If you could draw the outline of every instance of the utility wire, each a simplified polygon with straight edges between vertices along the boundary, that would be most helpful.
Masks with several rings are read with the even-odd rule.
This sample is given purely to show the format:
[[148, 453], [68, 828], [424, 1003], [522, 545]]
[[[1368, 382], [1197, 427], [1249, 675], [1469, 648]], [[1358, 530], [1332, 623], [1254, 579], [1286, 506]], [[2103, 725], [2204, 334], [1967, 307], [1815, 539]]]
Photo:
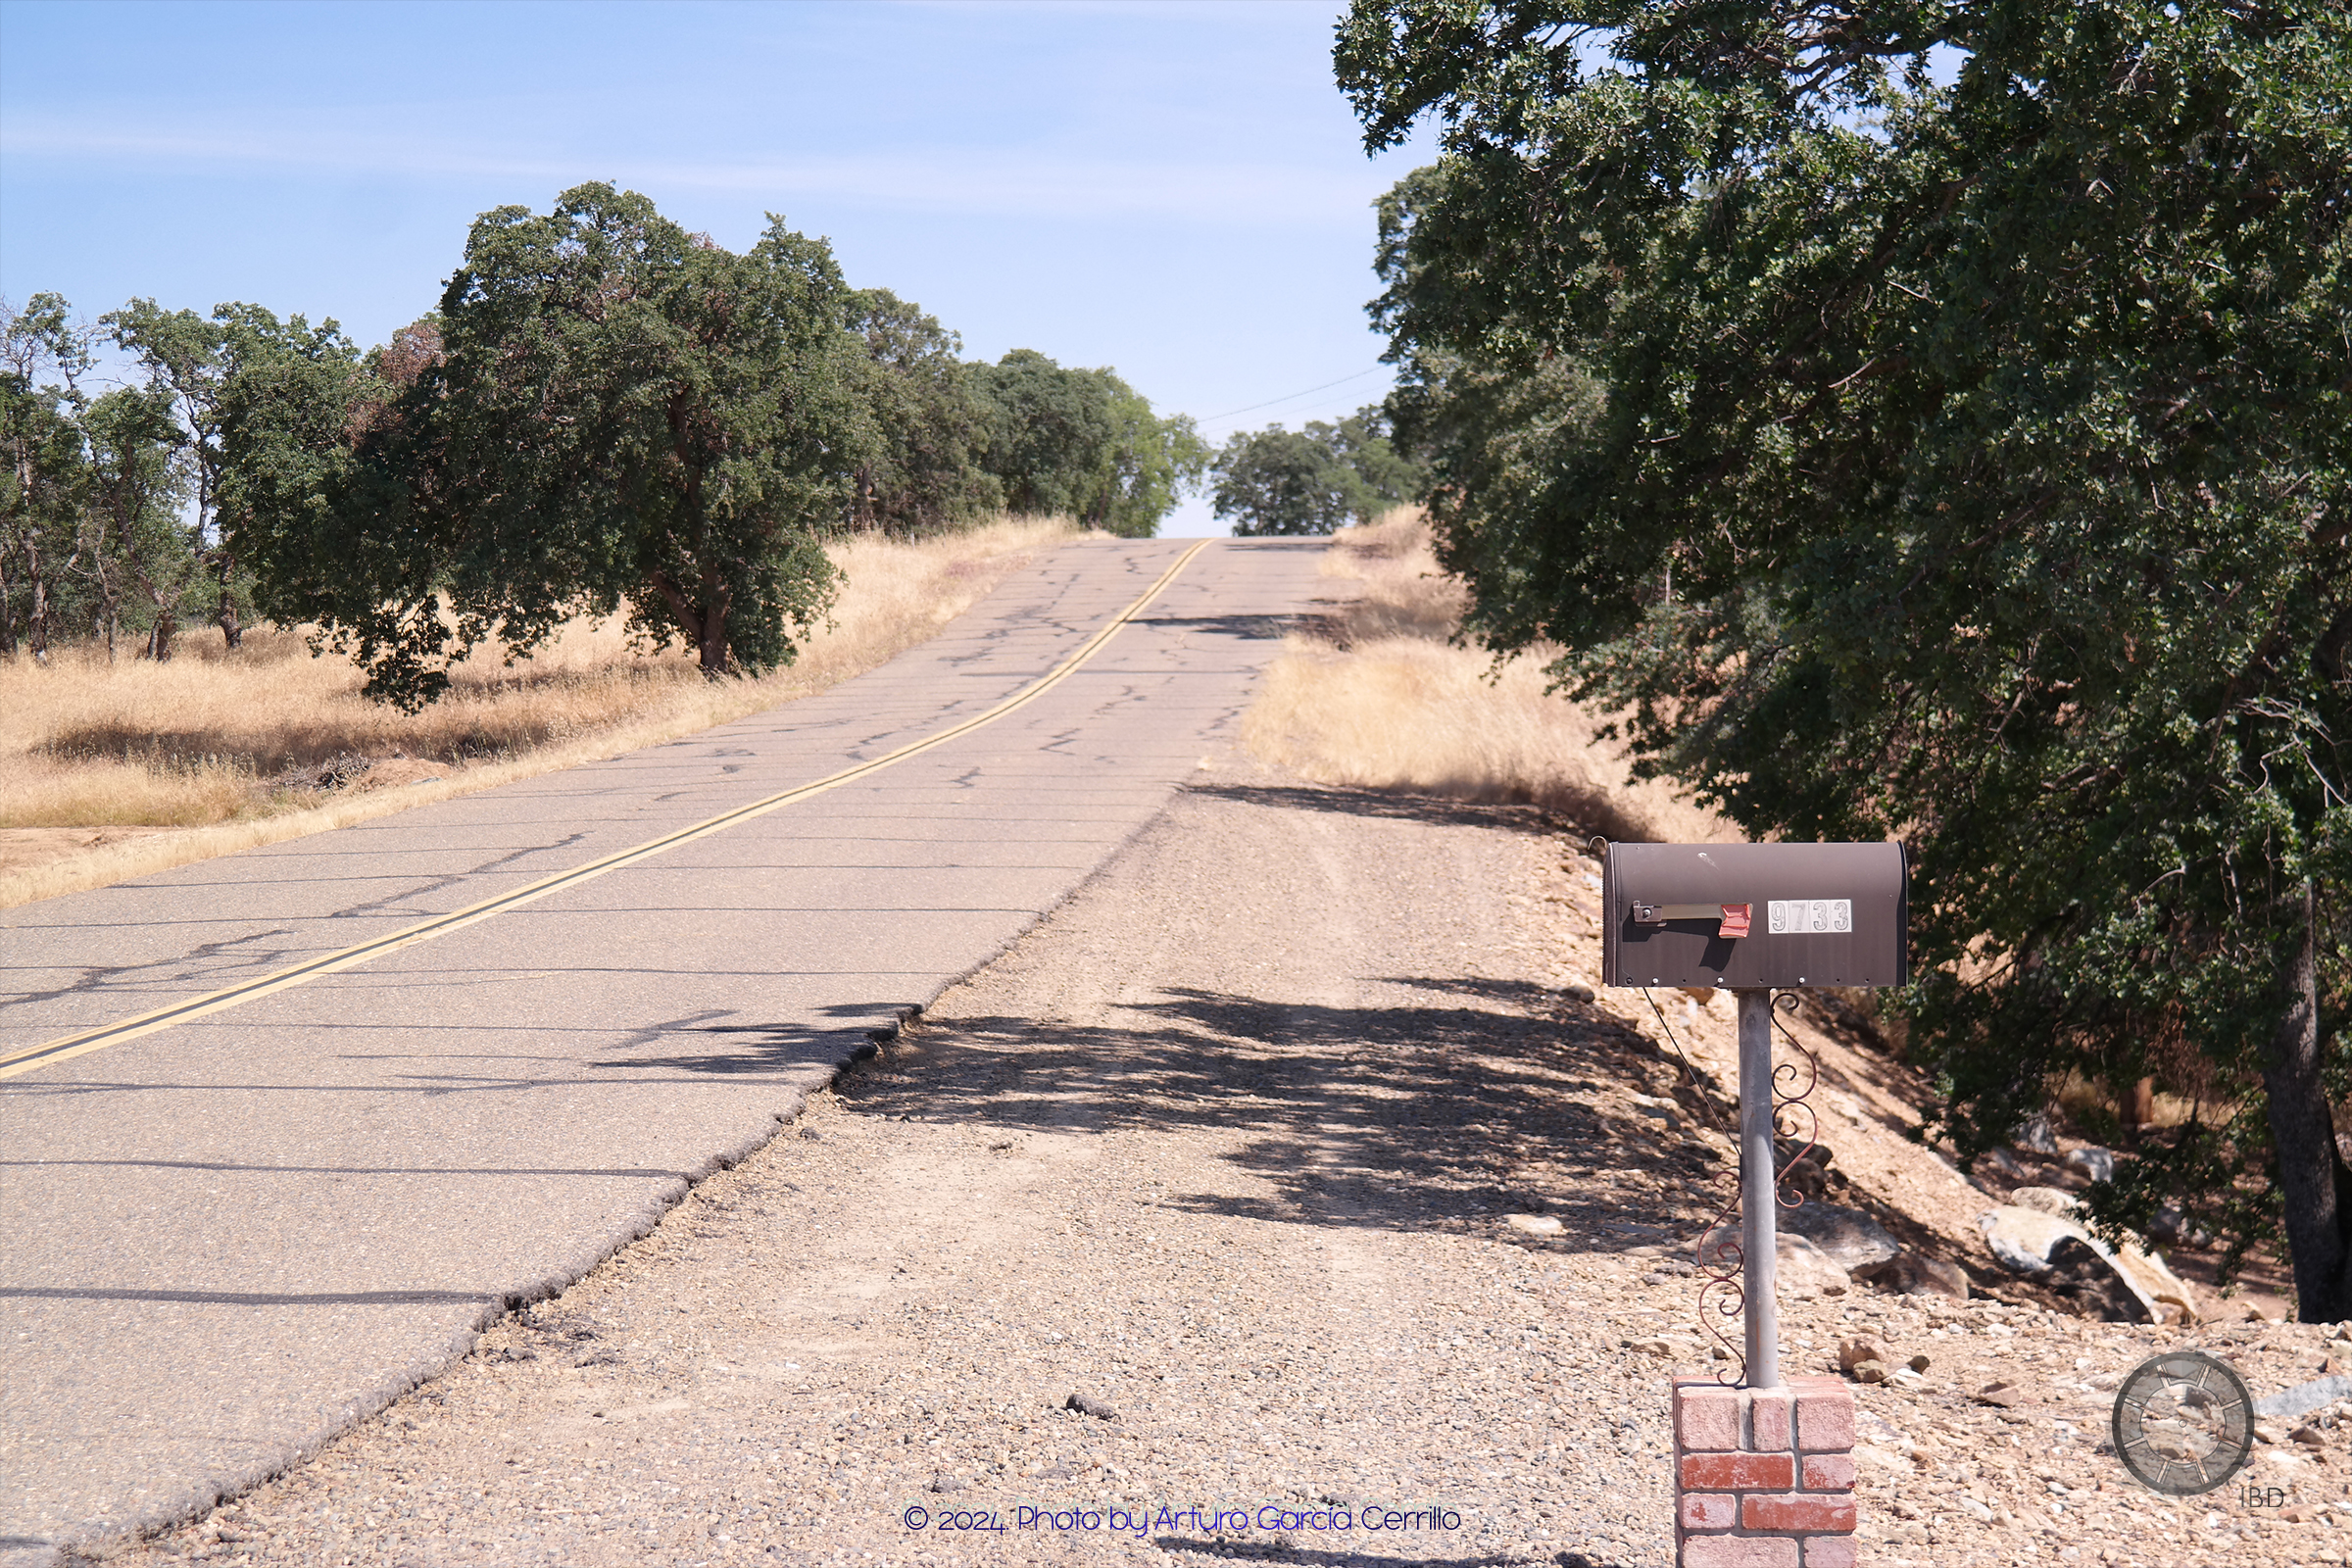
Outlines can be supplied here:
[[1203, 417], [1199, 423], [1208, 424], [1224, 418], [1254, 412], [1317, 392], [1348, 383], [1378, 372], [1386, 367], [1376, 366], [1337, 380], [1253, 405]]

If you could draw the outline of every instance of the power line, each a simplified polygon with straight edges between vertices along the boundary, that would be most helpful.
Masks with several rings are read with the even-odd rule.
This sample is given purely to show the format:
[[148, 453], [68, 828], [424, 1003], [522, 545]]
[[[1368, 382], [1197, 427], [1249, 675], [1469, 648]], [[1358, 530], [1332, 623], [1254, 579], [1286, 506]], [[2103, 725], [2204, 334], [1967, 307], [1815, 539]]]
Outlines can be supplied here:
[[1386, 367], [1376, 366], [1336, 380], [1253, 405], [1203, 417], [1198, 422], [1207, 424], [1243, 414], [1254, 412], [1380, 372]]

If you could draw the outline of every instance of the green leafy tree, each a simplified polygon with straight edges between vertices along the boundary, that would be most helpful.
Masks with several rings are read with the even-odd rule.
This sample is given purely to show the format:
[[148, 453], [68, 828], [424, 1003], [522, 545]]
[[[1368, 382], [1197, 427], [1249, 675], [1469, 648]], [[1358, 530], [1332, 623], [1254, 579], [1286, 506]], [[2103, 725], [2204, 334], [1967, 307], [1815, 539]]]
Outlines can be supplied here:
[[1184, 493], [1197, 487], [1209, 462], [1209, 450], [1189, 416], [1156, 416], [1148, 400], [1106, 369], [1092, 373], [1103, 376], [1109, 393], [1107, 404], [1110, 438], [1082, 496], [1079, 516], [1089, 525], [1121, 537], [1151, 537]]
[[772, 218], [759, 244], [738, 256], [662, 218], [647, 198], [591, 183], [564, 193], [547, 216], [502, 207], [478, 219], [437, 313], [363, 363], [333, 328], [278, 327], [261, 312], [230, 394], [229, 454], [238, 525], [277, 618], [312, 621], [369, 669], [369, 692], [412, 708], [445, 690], [448, 665], [487, 638], [525, 656], [571, 614], [627, 612], [631, 630], [657, 647], [683, 638], [710, 676], [784, 664], [829, 604], [835, 578], [821, 540], [852, 509], [854, 476], [869, 455], [870, 424], [856, 399], [866, 349], [847, 328], [852, 303], [828, 248]]
[[1313, 435], [1271, 425], [1260, 431], [1235, 433], [1218, 453], [1213, 471], [1212, 509], [1217, 517], [1232, 519], [1237, 536], [1328, 535], [1353, 519], [1365, 507], [1364, 487], [1354, 470]]
[[1212, 468], [1215, 514], [1237, 519], [1236, 534], [1328, 534], [1350, 520], [1368, 523], [1387, 508], [1416, 499], [1427, 485], [1426, 466], [1399, 453], [1392, 439], [1385, 410], [1372, 405], [1332, 423], [1311, 420], [1297, 434], [1277, 424], [1256, 432], [1237, 432], [1219, 452]]
[[2172, 1194], [2243, 1250], [2283, 1228], [2306, 1319], [2352, 1315], [2352, 1180], [2334, 1140], [2346, 1080], [2352, 579], [2348, 519], [2352, 21], [2339, 6], [1978, 0], [1882, 5], [1362, 1], [1342, 26], [1336, 63], [1375, 147], [1434, 117], [1444, 151], [1384, 203], [1377, 310], [1405, 376], [1393, 404], [1404, 433], [1430, 455], [1443, 558], [1473, 589], [1472, 630], [1498, 649], [1556, 642], [1572, 692], [1622, 707], [1644, 766], [1684, 777], [1749, 830], [1805, 838], [1904, 836], [1915, 848], [1913, 1043], [1944, 1092], [1933, 1124], [1972, 1156], [2000, 1140], [2070, 1070], [2118, 1086], [2148, 1076], [2196, 1106], [2185, 1128], [2147, 1135], [2097, 1203], [2109, 1221], [2137, 1221]]
[[112, 661], [123, 630], [144, 631], [141, 658], [168, 659], [174, 630], [211, 574], [181, 514], [195, 488], [185, 459], [185, 431], [177, 419], [174, 397], [166, 389], [151, 385], [112, 389], [92, 402], [81, 421], [87, 445], [81, 512], [80, 572], [95, 593], [94, 621]]
[[1417, 501], [1426, 489], [1429, 475], [1426, 464], [1398, 449], [1387, 411], [1380, 404], [1364, 407], [1331, 424], [1310, 420], [1304, 428], [1308, 436], [1324, 445], [1353, 472], [1358, 482], [1357, 520], [1369, 523], [1385, 509]]
[[190, 490], [185, 437], [171, 391], [155, 385], [114, 388], [92, 399], [84, 388], [100, 330], [72, 322], [68, 303], [54, 294], [35, 295], [22, 313], [0, 309], [0, 440], [8, 448], [8, 475], [0, 484], [0, 652], [15, 652], [21, 623], [35, 660], [45, 660], [53, 644], [71, 638], [97, 635], [113, 660], [124, 631], [145, 634], [144, 657], [167, 658], [172, 629], [193, 604], [199, 558], [182, 514]]
[[1003, 508], [1003, 485], [984, 466], [993, 408], [974, 384], [974, 369], [960, 360], [961, 339], [916, 306], [884, 289], [869, 289], [851, 295], [851, 324], [867, 345], [867, 372], [861, 382], [861, 401], [873, 423], [870, 457], [857, 470], [853, 524], [902, 534], [919, 534], [968, 523]]
[[1208, 451], [1188, 416], [1156, 417], [1148, 401], [1110, 370], [1066, 368], [1041, 353], [1026, 349], [1010, 351], [994, 366], [974, 366], [977, 387], [993, 406], [987, 466], [1001, 480], [1006, 509], [1018, 514], [1073, 516], [1087, 525], [1125, 536], [1149, 537], [1207, 466]]
[[[189, 310], [166, 311], [144, 297], [101, 318], [118, 345], [129, 351], [175, 413], [192, 481], [192, 545], [213, 583], [212, 616], [231, 650], [241, 647], [243, 624], [251, 610], [251, 575], [241, 566], [220, 511], [222, 482], [222, 400], [230, 364], [227, 322], [234, 313], [225, 307], [209, 319]], [[161, 612], [149, 638], [152, 658], [168, 658], [178, 614]]]
[[21, 628], [29, 656], [45, 662], [51, 643], [62, 634], [59, 588], [74, 564], [78, 539], [85, 445], [79, 421], [87, 401], [78, 384], [90, 368], [89, 333], [72, 322], [69, 304], [55, 293], [35, 293], [20, 311], [0, 303], [0, 438], [8, 467], [0, 487], [0, 652], [15, 653]]
[[1384, 509], [1415, 499], [1427, 481], [1424, 466], [1398, 453], [1390, 436], [1385, 411], [1374, 405], [1333, 422], [1310, 421], [1297, 434], [1276, 423], [1256, 432], [1236, 432], [1219, 452], [1212, 469], [1215, 515], [1235, 518], [1237, 535], [1328, 534], [1350, 521], [1369, 522]]
[[988, 467], [1001, 481], [1008, 511], [1029, 515], [1077, 515], [1113, 438], [1108, 390], [1101, 378], [1080, 370], [1067, 370], [1036, 350], [1018, 349], [1006, 353], [995, 366], [975, 366], [977, 386], [991, 405]]

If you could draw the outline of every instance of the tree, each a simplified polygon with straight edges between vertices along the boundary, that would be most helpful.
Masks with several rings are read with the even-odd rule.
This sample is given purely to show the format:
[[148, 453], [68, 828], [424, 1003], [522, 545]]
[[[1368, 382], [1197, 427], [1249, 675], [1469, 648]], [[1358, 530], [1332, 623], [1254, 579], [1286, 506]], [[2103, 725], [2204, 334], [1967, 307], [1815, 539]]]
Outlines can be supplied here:
[[78, 418], [87, 402], [78, 381], [90, 369], [89, 333], [72, 323], [68, 302], [54, 293], [35, 293], [21, 312], [0, 304], [0, 444], [4, 444], [7, 468], [0, 491], [0, 652], [15, 653], [20, 616], [30, 657], [43, 662], [60, 629], [57, 599], [61, 576], [71, 567], [77, 539], [84, 445]]
[[446, 689], [448, 665], [487, 638], [526, 655], [571, 614], [627, 612], [632, 631], [658, 647], [682, 637], [710, 676], [784, 664], [830, 602], [835, 575], [820, 542], [851, 510], [854, 474], [869, 460], [869, 427], [855, 402], [863, 345], [847, 328], [852, 304], [829, 250], [773, 217], [758, 245], [738, 256], [662, 219], [645, 197], [591, 183], [564, 193], [548, 216], [503, 207], [479, 218], [436, 314], [362, 363], [330, 323], [317, 330], [255, 314], [250, 349], [232, 385], [229, 450], [239, 520], [276, 618], [312, 621], [368, 667], [370, 693], [413, 708]]
[[987, 466], [1000, 479], [1008, 511], [1035, 515], [1061, 514], [1122, 536], [1148, 537], [1206, 466], [1207, 451], [1188, 416], [1157, 417], [1147, 401], [1111, 370], [1065, 368], [1043, 354], [1026, 349], [1010, 351], [994, 366], [975, 366], [976, 385], [993, 406]]
[[1157, 416], [1147, 400], [1107, 369], [1089, 373], [1102, 376], [1107, 387], [1110, 438], [1088, 485], [1081, 491], [1080, 520], [1120, 537], [1151, 537], [1185, 492], [1199, 485], [1210, 454], [1189, 416]]
[[1398, 424], [1435, 459], [1432, 502], [1445, 563], [1472, 587], [1471, 630], [1498, 649], [1556, 642], [1571, 692], [1620, 706], [1644, 766], [1685, 777], [1748, 830], [1804, 838], [1905, 836], [1915, 848], [1913, 1043], [1942, 1088], [1932, 1125], [1974, 1158], [2072, 1072], [2119, 1086], [2148, 1076], [2196, 1106], [2093, 1196], [2108, 1223], [2136, 1222], [2174, 1194], [2243, 1250], [2283, 1228], [2306, 1319], [2352, 1315], [2352, 1175], [2336, 1152], [2332, 1106], [2346, 1094], [2352, 716], [2347, 208], [2352, 205], [2352, 21], [2334, 6], [1954, 3], [1664, 5], [1361, 0], [1343, 26], [1336, 62], [1374, 147], [1436, 116], [1444, 153], [1384, 203], [1376, 311], [1405, 370]]
[[[204, 560], [180, 514], [194, 488], [184, 455], [185, 438], [170, 391], [152, 385], [112, 389], [91, 403], [82, 420], [87, 456], [81, 514], [81, 570], [98, 594], [97, 626], [112, 662], [127, 614], [133, 628], [144, 621], [143, 658], [166, 660], [177, 620], [198, 587]], [[233, 606], [241, 594], [216, 601]]]
[[961, 339], [915, 306], [879, 287], [851, 296], [851, 328], [863, 338], [869, 361], [860, 398], [872, 421], [871, 455], [857, 472], [853, 524], [902, 534], [929, 532], [968, 522], [1002, 509], [1002, 483], [983, 466], [993, 408], [974, 385], [974, 369], [960, 361]]
[[1354, 470], [1312, 435], [1293, 432], [1277, 424], [1256, 432], [1236, 432], [1219, 452], [1214, 466], [1213, 511], [1218, 517], [1236, 519], [1233, 531], [1239, 536], [1330, 534], [1363, 511], [1363, 487]]
[[1332, 424], [1309, 420], [1304, 433], [1324, 445], [1353, 472], [1358, 482], [1357, 520], [1368, 524], [1385, 509], [1417, 501], [1426, 488], [1429, 475], [1426, 465], [1397, 448], [1388, 412], [1380, 404], [1361, 408]]
[[[220, 513], [223, 456], [221, 433], [223, 389], [230, 368], [225, 309], [208, 319], [187, 309], [167, 312], [145, 297], [100, 318], [118, 345], [131, 352], [148, 374], [150, 384], [174, 408], [192, 471], [192, 544], [215, 585], [213, 615], [230, 649], [241, 647], [244, 616], [250, 610], [250, 583], [225, 533]], [[151, 657], [168, 659], [176, 616], [159, 617], [150, 638]]]
[[1297, 434], [1276, 423], [1259, 432], [1237, 432], [1220, 452], [1213, 467], [1215, 515], [1241, 519], [1234, 532], [1241, 535], [1329, 534], [1349, 520], [1370, 523], [1383, 509], [1415, 499], [1426, 481], [1422, 466], [1398, 454], [1391, 440], [1385, 412], [1376, 406], [1361, 409], [1335, 423], [1310, 421]]

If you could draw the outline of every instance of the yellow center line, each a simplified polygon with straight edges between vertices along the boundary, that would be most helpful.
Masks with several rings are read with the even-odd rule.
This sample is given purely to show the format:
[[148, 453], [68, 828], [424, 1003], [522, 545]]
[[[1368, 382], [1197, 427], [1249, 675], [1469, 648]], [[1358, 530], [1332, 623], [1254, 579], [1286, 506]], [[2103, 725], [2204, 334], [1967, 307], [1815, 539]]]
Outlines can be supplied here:
[[1057, 665], [1022, 691], [984, 711], [926, 738], [813, 782], [772, 795], [676, 831], [467, 906], [255, 979], [95, 1029], [0, 1055], [0, 1080], [218, 1012], [433, 939], [769, 812], [827, 792], [943, 745], [1006, 716], [1051, 691], [1094, 658], [1119, 629], [1140, 614], [1208, 543], [1205, 539], [1193, 544], [1136, 599]]

